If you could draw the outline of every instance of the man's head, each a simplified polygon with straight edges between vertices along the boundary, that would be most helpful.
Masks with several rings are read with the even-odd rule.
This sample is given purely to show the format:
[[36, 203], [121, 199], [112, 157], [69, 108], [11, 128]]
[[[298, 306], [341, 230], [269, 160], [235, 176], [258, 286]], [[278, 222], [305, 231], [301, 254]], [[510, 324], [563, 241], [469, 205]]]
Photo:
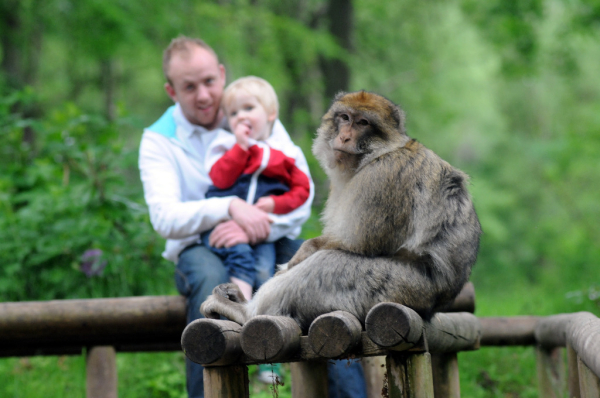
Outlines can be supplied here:
[[163, 70], [166, 78], [165, 89], [170, 97], [181, 106], [184, 116], [193, 124], [202, 126], [210, 130], [217, 127], [221, 119], [220, 104], [226, 78], [224, 66], [220, 64], [217, 56], [213, 49], [201, 40], [189, 38], [182, 36], [173, 40], [164, 52], [163, 59]]
[[270, 136], [273, 124], [277, 117], [279, 108], [278, 99], [274, 89], [266, 80], [253, 76], [249, 76], [238, 79], [230, 84], [225, 90], [223, 95], [222, 106], [228, 119], [230, 126], [233, 132], [239, 123], [246, 124], [250, 130], [250, 137], [259, 140], [264, 140]]

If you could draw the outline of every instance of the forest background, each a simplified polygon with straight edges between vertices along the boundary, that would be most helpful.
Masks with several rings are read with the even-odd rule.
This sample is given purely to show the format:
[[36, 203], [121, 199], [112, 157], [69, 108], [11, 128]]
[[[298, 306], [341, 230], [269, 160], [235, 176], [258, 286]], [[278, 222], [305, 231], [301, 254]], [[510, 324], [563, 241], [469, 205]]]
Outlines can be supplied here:
[[[408, 133], [471, 176], [471, 191], [484, 231], [479, 258], [473, 272], [479, 316], [543, 315], [584, 310], [600, 314], [600, 225], [600, 0], [453, 0], [421, 1], [313, 0], [291, 1], [259, 0], [175, 1], [75, 0], [0, 0], [0, 301], [8, 301], [174, 294], [173, 265], [159, 257], [165, 241], [151, 229], [137, 167], [137, 152], [142, 130], [156, 120], [171, 102], [163, 90], [161, 55], [169, 40], [181, 34], [202, 38], [213, 46], [227, 68], [228, 80], [252, 74], [269, 80], [280, 96], [282, 122], [307, 156], [317, 188], [313, 216], [304, 229], [303, 238], [319, 235], [318, 215], [327, 195], [327, 180], [309, 150], [320, 119], [336, 91], [365, 89], [385, 95], [406, 109]], [[484, 349], [459, 355], [463, 396], [472, 397], [537, 397], [534, 354], [531, 348]], [[85, 396], [84, 357], [0, 359], [0, 397]], [[120, 397], [185, 397], [182, 353], [142, 354], [118, 355]], [[253, 386], [254, 396], [271, 396], [266, 387]], [[289, 396], [289, 380], [278, 394]]]

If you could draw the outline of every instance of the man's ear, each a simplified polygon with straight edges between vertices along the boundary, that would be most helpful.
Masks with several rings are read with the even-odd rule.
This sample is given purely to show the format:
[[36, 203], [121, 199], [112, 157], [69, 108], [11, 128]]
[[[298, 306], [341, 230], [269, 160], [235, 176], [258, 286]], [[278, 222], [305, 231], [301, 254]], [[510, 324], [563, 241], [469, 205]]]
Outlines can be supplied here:
[[164, 83], [164, 87], [167, 93], [171, 99], [175, 102], [177, 102], [177, 98], [176, 93], [174, 89], [169, 82]]

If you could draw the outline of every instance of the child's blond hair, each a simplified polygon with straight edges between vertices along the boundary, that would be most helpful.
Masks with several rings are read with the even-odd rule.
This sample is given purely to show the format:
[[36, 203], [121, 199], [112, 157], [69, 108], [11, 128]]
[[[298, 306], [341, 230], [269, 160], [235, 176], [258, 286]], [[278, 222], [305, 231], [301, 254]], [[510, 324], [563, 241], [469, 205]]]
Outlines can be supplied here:
[[229, 84], [224, 91], [222, 99], [223, 107], [226, 110], [236, 96], [241, 93], [255, 97], [264, 108], [268, 115], [278, 114], [279, 108], [278, 98], [273, 87], [264, 79], [254, 76], [248, 76], [240, 78]]

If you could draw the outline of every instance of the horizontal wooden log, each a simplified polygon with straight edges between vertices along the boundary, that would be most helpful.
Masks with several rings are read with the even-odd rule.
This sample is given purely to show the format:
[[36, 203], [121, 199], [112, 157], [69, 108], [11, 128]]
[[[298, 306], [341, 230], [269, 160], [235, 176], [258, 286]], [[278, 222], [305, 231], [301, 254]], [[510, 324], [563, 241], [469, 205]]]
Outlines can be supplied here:
[[581, 360], [596, 376], [596, 378], [600, 377], [600, 319], [591, 313], [581, 312], [573, 315], [573, 319], [567, 330], [567, 338], [569, 343], [577, 353]]
[[187, 357], [194, 362], [207, 365], [225, 365], [232, 364], [239, 359], [242, 353], [241, 342], [241, 334], [242, 326], [234, 322], [225, 320], [203, 319], [199, 319], [190, 323], [185, 329], [181, 338], [181, 345]]
[[478, 349], [480, 344], [481, 329], [477, 318], [473, 315], [469, 313], [464, 312], [462, 313], [438, 313], [434, 315], [430, 321], [424, 323], [426, 343], [429, 351], [433, 353], [447, 353]]
[[436, 313], [429, 322], [423, 322], [421, 318], [416, 312], [409, 308], [396, 303], [380, 303], [372, 308], [368, 314], [365, 322], [367, 334], [375, 343], [387, 348], [404, 350], [419, 343], [424, 332], [428, 349], [432, 352], [454, 352], [479, 348], [480, 326], [475, 316], [468, 313]]
[[534, 332], [536, 325], [541, 318], [533, 316], [519, 316], [515, 317], [482, 317], [478, 318], [481, 326], [481, 337], [480, 342], [481, 346], [512, 346], [535, 345], [536, 343]]
[[567, 340], [567, 331], [568, 327], [574, 319], [574, 314], [559, 314], [542, 318], [536, 323], [534, 334], [536, 342], [541, 345], [547, 347], [565, 347]]
[[109, 345], [113, 346], [119, 351], [131, 351], [165, 349], [181, 349], [180, 342], [181, 334], [186, 324], [185, 316], [186, 310], [185, 298], [178, 296], [146, 296], [140, 297], [70, 300], [59, 300], [32, 302], [16, 302], [0, 303], [0, 356], [50, 355], [81, 354], [81, 349], [86, 346]]
[[327, 358], [333, 358], [338, 357], [348, 352], [360, 342], [361, 338], [362, 326], [359, 320], [353, 315], [344, 311], [337, 311], [330, 313], [321, 315], [314, 320], [311, 325], [308, 334], [308, 339], [311, 346], [315, 353]]
[[475, 313], [475, 290], [474, 286], [472, 282], [467, 282], [449, 307], [443, 310], [442, 312], [464, 312]]
[[538, 343], [543, 346], [549, 347], [570, 345], [575, 351], [579, 357], [590, 369], [595, 374], [600, 376], [600, 319], [594, 315], [588, 312], [580, 312], [571, 314], [560, 314], [547, 317], [540, 320], [535, 330], [535, 336]]
[[559, 346], [568, 346], [572, 348], [583, 363], [598, 377], [600, 377], [600, 319], [593, 314], [586, 312], [580, 312], [571, 314], [562, 314], [546, 317], [540, 320], [535, 330], [535, 336], [537, 341], [540, 345], [548, 347]]
[[251, 319], [243, 326], [241, 334], [241, 345], [244, 352], [247, 356], [256, 360], [268, 362], [274, 362], [288, 358], [295, 353], [300, 350], [300, 338], [302, 334], [300, 327], [292, 318], [261, 315]]

